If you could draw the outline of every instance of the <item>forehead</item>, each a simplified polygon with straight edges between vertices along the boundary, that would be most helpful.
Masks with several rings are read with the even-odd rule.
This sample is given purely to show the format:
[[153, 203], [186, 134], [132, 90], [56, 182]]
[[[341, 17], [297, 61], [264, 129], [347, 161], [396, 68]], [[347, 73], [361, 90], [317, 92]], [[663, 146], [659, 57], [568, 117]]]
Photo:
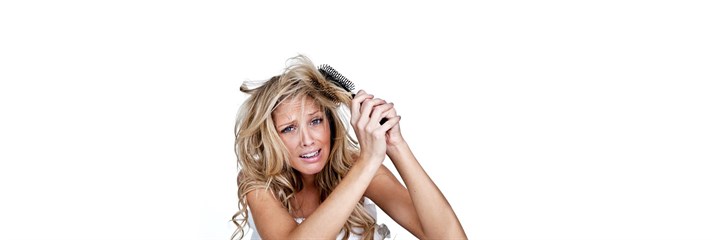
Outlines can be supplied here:
[[320, 108], [316, 102], [312, 98], [306, 96], [302, 97], [295, 97], [291, 99], [288, 99], [280, 103], [277, 107], [272, 113], [273, 117], [282, 116], [290, 116], [298, 114], [310, 114], [318, 111]]

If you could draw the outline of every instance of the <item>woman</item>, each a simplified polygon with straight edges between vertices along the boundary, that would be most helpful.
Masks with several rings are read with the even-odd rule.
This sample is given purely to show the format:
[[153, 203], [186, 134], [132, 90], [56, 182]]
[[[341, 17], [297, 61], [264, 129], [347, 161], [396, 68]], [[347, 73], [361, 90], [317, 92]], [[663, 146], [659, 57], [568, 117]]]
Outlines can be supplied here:
[[[467, 239], [464, 230], [449, 203], [418, 162], [401, 134], [400, 119], [393, 104], [361, 90], [355, 96], [328, 82], [307, 57], [301, 55], [294, 58], [282, 74], [274, 77], [253, 89], [245, 82], [240, 90], [250, 95], [239, 111], [236, 126], [236, 152], [240, 169], [238, 176], [239, 211], [232, 218], [238, 228], [232, 236], [244, 238], [247, 223], [255, 232], [253, 238], [272, 239], [381, 239], [383, 225], [377, 225], [373, 214], [375, 210], [367, 199], [379, 206], [385, 213], [419, 239]], [[404, 181], [405, 187], [383, 163], [387, 154]], [[340, 113], [350, 110], [350, 121], [357, 140], [350, 135]], [[384, 117], [388, 121], [379, 124]]]

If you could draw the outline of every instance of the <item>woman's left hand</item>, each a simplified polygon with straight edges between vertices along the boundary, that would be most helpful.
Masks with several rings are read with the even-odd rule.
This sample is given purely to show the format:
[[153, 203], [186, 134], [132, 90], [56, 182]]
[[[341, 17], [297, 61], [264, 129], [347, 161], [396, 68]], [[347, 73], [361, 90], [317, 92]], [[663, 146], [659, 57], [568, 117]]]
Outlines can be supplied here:
[[[390, 150], [390, 148], [398, 146], [405, 143], [405, 141], [401, 133], [400, 129], [400, 125], [399, 121], [396, 125], [389, 129], [386, 133], [386, 141], [388, 149]], [[398, 115], [395, 108], [393, 107], [387, 114], [387, 118], [392, 118], [398, 116]], [[393, 104], [394, 106], [394, 103], [390, 103]]]

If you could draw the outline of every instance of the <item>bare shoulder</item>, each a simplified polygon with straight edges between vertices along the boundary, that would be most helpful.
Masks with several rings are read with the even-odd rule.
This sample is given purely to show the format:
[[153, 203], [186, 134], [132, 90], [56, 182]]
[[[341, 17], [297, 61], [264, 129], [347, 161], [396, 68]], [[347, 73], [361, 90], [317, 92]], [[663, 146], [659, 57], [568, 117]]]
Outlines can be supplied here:
[[283, 213], [289, 214], [285, 209], [282, 204], [274, 194], [270, 190], [261, 188], [259, 189], [251, 190], [246, 196], [246, 200], [249, 207], [253, 214], [253, 218], [261, 218], [267, 216], [284, 215]]
[[252, 213], [252, 217], [258, 232], [262, 238], [270, 238], [274, 239], [282, 236], [286, 236], [296, 225], [295, 221], [290, 214], [278, 199], [274, 195], [270, 190], [264, 189], [259, 189], [251, 190], [246, 196], [246, 200]]
[[261, 203], [272, 202], [273, 200], [277, 201], [277, 198], [272, 194], [270, 190], [266, 189], [259, 188], [257, 189], [251, 190], [246, 196], [247, 200], [249, 204], [254, 203]]

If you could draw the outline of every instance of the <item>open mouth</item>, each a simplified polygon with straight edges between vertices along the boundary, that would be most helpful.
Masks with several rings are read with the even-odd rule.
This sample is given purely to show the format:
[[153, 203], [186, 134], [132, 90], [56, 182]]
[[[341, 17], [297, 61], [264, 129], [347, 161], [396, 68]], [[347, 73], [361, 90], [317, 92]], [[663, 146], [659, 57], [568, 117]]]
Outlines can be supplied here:
[[307, 162], [315, 162], [320, 159], [319, 158], [321, 149], [318, 149], [318, 150], [300, 155], [300, 158]]
[[319, 155], [320, 150], [316, 150], [316, 151], [305, 154], [300, 156], [302, 158], [311, 158], [315, 157]]

